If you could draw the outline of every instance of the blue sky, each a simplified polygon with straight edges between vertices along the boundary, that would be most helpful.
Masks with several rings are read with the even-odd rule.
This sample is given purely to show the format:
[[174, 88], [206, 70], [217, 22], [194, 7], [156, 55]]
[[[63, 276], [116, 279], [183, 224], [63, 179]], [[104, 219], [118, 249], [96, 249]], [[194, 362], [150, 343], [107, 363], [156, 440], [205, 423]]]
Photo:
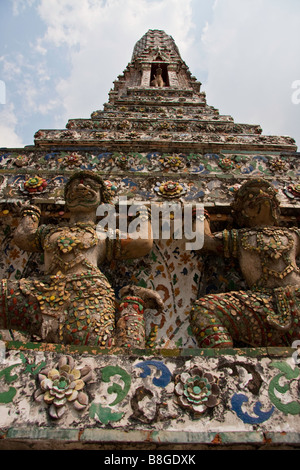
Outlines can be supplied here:
[[208, 104], [218, 108], [221, 114], [230, 114], [237, 123], [261, 124], [265, 135], [288, 135], [295, 138], [300, 147], [300, 0], [0, 0], [0, 147], [19, 147], [32, 144], [35, 131], [42, 129], [64, 128], [69, 118], [89, 118], [92, 112], [103, 107], [114, 81], [130, 61], [134, 45], [149, 29], [162, 29], [174, 38], [184, 60], [192, 73], [202, 84], [202, 91], [206, 92]]

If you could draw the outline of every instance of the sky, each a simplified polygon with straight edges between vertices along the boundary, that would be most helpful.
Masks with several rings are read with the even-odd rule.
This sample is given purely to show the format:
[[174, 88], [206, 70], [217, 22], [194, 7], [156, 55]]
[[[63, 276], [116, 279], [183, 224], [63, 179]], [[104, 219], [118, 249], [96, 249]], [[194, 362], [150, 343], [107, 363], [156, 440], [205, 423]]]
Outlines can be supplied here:
[[219, 110], [220, 114], [231, 115], [237, 123], [260, 124], [264, 135], [287, 135], [294, 138], [300, 150], [300, 0], [0, 0], [0, 147], [20, 147], [33, 144], [34, 134], [40, 129], [64, 129], [69, 118], [89, 118], [92, 112], [102, 109], [114, 82], [130, 61], [135, 43], [150, 29], [161, 29], [174, 38], [183, 59], [192, 73], [202, 84], [201, 91], [206, 92], [207, 103]]

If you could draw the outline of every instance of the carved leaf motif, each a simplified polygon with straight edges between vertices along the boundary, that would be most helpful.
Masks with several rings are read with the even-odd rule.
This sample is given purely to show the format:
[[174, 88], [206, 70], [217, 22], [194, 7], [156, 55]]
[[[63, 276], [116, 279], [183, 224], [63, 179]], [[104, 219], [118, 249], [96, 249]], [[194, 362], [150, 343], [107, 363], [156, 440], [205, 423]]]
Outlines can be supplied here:
[[287, 363], [283, 362], [274, 362], [269, 365], [278, 369], [282, 371], [272, 379], [269, 385], [269, 396], [273, 404], [281, 411], [288, 414], [296, 415], [300, 413], [300, 403], [296, 401], [292, 401], [285, 403], [281, 400], [275, 392], [276, 391], [284, 395], [286, 393], [290, 390], [290, 382], [280, 386], [280, 382], [283, 377], [290, 381], [299, 377], [299, 368], [292, 369]]
[[108, 394], [116, 393], [117, 397], [115, 399], [109, 406], [113, 406], [123, 400], [127, 395], [130, 388], [131, 382], [131, 378], [129, 374], [125, 370], [118, 366], [107, 366], [102, 369], [102, 381], [109, 383], [114, 375], [119, 375], [124, 383], [124, 389], [119, 384], [115, 383], [108, 388]]
[[234, 410], [239, 418], [245, 423], [252, 424], [256, 424], [261, 423], [269, 419], [273, 413], [274, 409], [273, 405], [269, 411], [263, 412], [261, 409], [262, 405], [259, 401], [254, 404], [253, 411], [256, 416], [252, 416], [242, 410], [242, 406], [244, 402], [248, 402], [248, 397], [243, 394], [234, 394], [231, 401], [233, 410]]
[[151, 370], [149, 366], [153, 366], [158, 369], [158, 370], [162, 372], [159, 378], [154, 377], [153, 382], [154, 385], [160, 387], [166, 387], [169, 383], [171, 379], [171, 374], [168, 368], [162, 363], [158, 361], [145, 361], [136, 365], [136, 367], [139, 367], [143, 369], [143, 371], [140, 376], [140, 377], [144, 378], [150, 375], [151, 375]]

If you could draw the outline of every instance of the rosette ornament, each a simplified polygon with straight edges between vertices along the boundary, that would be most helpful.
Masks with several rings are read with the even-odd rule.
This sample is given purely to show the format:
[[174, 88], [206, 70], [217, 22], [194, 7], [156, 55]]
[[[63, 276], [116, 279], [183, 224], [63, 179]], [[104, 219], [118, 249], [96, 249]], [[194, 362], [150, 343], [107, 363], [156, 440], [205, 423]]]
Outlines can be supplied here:
[[179, 197], [185, 193], [186, 191], [185, 187], [178, 182], [171, 181], [167, 181], [167, 182], [160, 184], [155, 189], [158, 193], [158, 194], [167, 198], [174, 198]]
[[222, 169], [226, 171], [227, 170], [231, 170], [233, 168], [234, 164], [234, 162], [229, 157], [219, 158], [218, 164]]
[[14, 164], [18, 167], [22, 167], [26, 165], [27, 165], [28, 161], [28, 158], [26, 156], [22, 155], [18, 155], [14, 160]]
[[175, 377], [175, 391], [177, 402], [182, 408], [187, 409], [196, 417], [198, 417], [204, 413], [208, 408], [212, 408], [218, 404], [219, 389], [216, 378], [212, 374], [204, 372], [199, 368], [195, 367], [186, 372], [181, 373]]
[[39, 375], [40, 388], [34, 393], [34, 399], [39, 402], [44, 401], [49, 407], [49, 414], [52, 418], [57, 419], [61, 418], [67, 410], [68, 403], [72, 403], [75, 409], [78, 411], [84, 410], [87, 406], [89, 402], [88, 396], [83, 390], [85, 386], [86, 382], [90, 381], [92, 377], [92, 372], [90, 366], [85, 366], [81, 369], [74, 368], [74, 359], [70, 356], [65, 356], [60, 359], [56, 368], [47, 368], [42, 370]]
[[46, 188], [47, 187], [47, 183], [45, 179], [38, 176], [34, 176], [27, 179], [24, 184], [24, 190], [28, 192], [29, 193], [39, 193], [43, 192]]
[[71, 154], [66, 155], [63, 160], [63, 166], [67, 166], [70, 168], [80, 167], [82, 163], [83, 163], [82, 158], [79, 154], [75, 153], [71, 153]]
[[270, 161], [270, 168], [272, 172], [279, 172], [281, 173], [287, 170], [287, 163], [283, 160], [279, 158], [275, 158], [271, 160]]
[[184, 162], [183, 158], [182, 158], [177, 155], [172, 155], [174, 156], [169, 156], [163, 157], [165, 158], [161, 160], [164, 167], [170, 169], [174, 171], [178, 171], [180, 169], [184, 168]]

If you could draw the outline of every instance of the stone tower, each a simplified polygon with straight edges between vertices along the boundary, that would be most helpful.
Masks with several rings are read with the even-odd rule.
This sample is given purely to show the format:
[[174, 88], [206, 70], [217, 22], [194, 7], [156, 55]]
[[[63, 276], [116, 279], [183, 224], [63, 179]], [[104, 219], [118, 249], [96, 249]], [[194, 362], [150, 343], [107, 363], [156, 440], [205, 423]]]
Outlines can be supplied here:
[[[63, 441], [80, 447], [80, 440], [91, 443], [124, 441], [123, 428], [134, 442], [143, 442], [150, 433], [154, 442], [207, 444], [228, 442], [262, 446], [267, 432], [279, 443], [298, 444], [294, 440], [300, 425], [292, 420], [300, 405], [295, 398], [285, 402], [274, 394], [279, 369], [288, 376], [291, 369], [289, 361], [293, 350], [260, 348], [249, 353], [248, 349], [231, 349], [221, 356], [213, 349], [199, 349], [189, 323], [189, 316], [193, 302], [202, 295], [245, 289], [245, 284], [237, 265], [220, 257], [185, 248], [186, 239], [177, 238], [174, 229], [176, 218], [170, 217], [170, 237], [154, 239], [152, 252], [141, 259], [106, 262], [101, 268], [113, 285], [118, 300], [121, 287], [134, 285], [151, 289], [160, 294], [165, 307], [161, 313], [150, 310], [145, 312], [146, 334], [150, 337], [145, 351], [110, 351], [53, 344], [47, 344], [8, 328], [1, 331], [8, 362], [3, 362], [1, 376], [5, 390], [0, 396], [0, 406], [8, 410], [1, 426], [8, 446], [13, 438], [32, 443], [38, 448], [44, 431], [55, 449], [62, 427], [65, 431]], [[41, 207], [41, 223], [57, 225], [68, 220], [69, 214], [65, 207], [64, 184], [76, 170], [87, 170], [102, 177], [116, 207], [120, 212], [120, 197], [130, 206], [134, 201], [161, 208], [166, 202], [182, 208], [202, 203], [209, 213], [212, 232], [221, 232], [232, 225], [231, 204], [238, 188], [247, 180], [258, 178], [273, 183], [280, 201], [282, 222], [285, 227], [297, 226], [300, 201], [298, 154], [294, 139], [284, 136], [266, 136], [259, 125], [235, 123], [233, 118], [208, 105], [200, 83], [189, 71], [172, 37], [160, 30], [149, 30], [135, 45], [130, 63], [116, 81], [102, 110], [94, 111], [89, 119], [69, 119], [65, 129], [37, 130], [33, 145], [20, 149], [3, 149], [0, 162], [1, 220], [1, 278], [15, 280], [32, 277], [38, 279], [44, 275], [42, 254], [24, 252], [14, 245], [13, 234], [20, 218], [19, 203], [27, 201]], [[88, 394], [58, 391], [54, 380], [60, 380], [63, 370], [69, 374], [76, 369], [77, 391], [88, 388]], [[39, 370], [43, 384], [35, 393], [36, 400], [32, 405], [32, 394]], [[253, 376], [240, 393], [245, 370]], [[106, 384], [115, 382], [117, 396], [112, 396]], [[28, 404], [25, 414], [21, 414], [24, 392]], [[16, 372], [13, 387], [8, 386], [13, 368]], [[246, 400], [251, 404], [249, 414], [241, 407]], [[48, 407], [55, 427], [48, 425]], [[257, 411], [258, 398], [264, 405], [263, 411]], [[203, 399], [196, 396], [202, 386]], [[283, 412], [287, 425], [282, 428]], [[139, 437], [134, 437], [136, 429], [140, 431]], [[149, 400], [156, 405], [146, 407]], [[277, 430], [287, 433], [287, 439]], [[187, 383], [193, 384], [191, 393]]]
[[[39, 130], [35, 135], [35, 148], [57, 148], [85, 146], [119, 152], [140, 152], [183, 153], [188, 155], [192, 152], [204, 155], [213, 153], [254, 152], [266, 151], [278, 154], [296, 151], [295, 141], [288, 137], [264, 136], [259, 125], [236, 124], [231, 116], [220, 115], [217, 109], [207, 105], [205, 92], [200, 92], [201, 84], [191, 73], [181, 57], [173, 38], [162, 31], [150, 30], [135, 45], [131, 61], [114, 83], [114, 87], [109, 93], [109, 102], [105, 104], [103, 110], [92, 113], [91, 119], [71, 119], [67, 124], [67, 130]], [[161, 83], [159, 87], [155, 82], [156, 70], [160, 70]]]

